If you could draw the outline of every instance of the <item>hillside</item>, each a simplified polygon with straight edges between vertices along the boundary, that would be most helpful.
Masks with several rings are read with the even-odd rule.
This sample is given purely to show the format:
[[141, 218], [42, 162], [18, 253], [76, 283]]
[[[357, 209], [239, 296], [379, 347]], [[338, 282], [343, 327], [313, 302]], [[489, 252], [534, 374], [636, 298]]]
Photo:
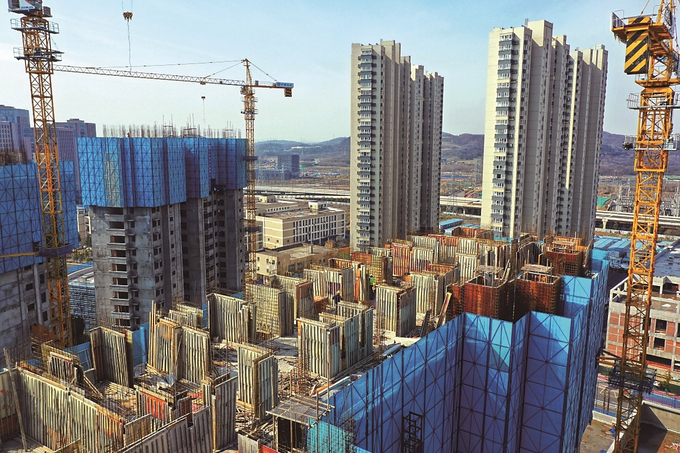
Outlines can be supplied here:
[[[348, 167], [350, 158], [349, 137], [339, 137], [327, 141], [316, 143], [306, 143], [291, 141], [268, 141], [256, 143], [256, 154], [263, 157], [281, 154], [294, 153], [300, 154], [302, 161], [313, 161], [317, 158], [321, 165], [327, 166]], [[447, 171], [459, 171], [472, 168], [474, 161], [482, 159], [484, 138], [483, 134], [465, 134], [455, 135], [444, 132], [442, 138], [442, 158], [446, 160], [444, 166]], [[624, 135], [612, 134], [605, 131], [603, 135], [600, 175], [607, 176], [634, 175], [633, 164], [633, 152], [622, 149]], [[668, 174], [680, 175], [680, 153], [670, 153]]]

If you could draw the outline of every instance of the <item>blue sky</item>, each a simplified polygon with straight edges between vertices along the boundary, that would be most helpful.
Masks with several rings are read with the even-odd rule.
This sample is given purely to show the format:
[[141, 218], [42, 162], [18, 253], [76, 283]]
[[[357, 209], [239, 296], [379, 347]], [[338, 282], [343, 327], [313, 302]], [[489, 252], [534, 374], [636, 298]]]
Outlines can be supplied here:
[[[565, 34], [572, 49], [604, 44], [609, 52], [609, 72], [604, 129], [609, 132], [634, 134], [636, 126], [636, 113], [626, 109], [627, 94], [640, 91], [631, 78], [622, 72], [625, 46], [615, 41], [609, 27], [612, 10], [624, 10], [626, 16], [639, 15], [645, 1], [610, 0], [439, 1], [334, 1], [290, 0], [286, 2], [251, 0], [246, 2], [153, 0], [93, 1], [54, 0], [47, 2], [61, 31], [54, 39], [56, 49], [64, 52], [63, 63], [72, 65], [118, 67], [128, 65], [127, 27], [121, 13], [132, 8], [131, 34], [132, 66], [249, 59], [278, 80], [296, 83], [292, 98], [284, 98], [280, 90], [258, 90], [259, 114], [256, 120], [256, 140], [276, 139], [318, 141], [349, 135], [350, 52], [353, 41], [365, 44], [393, 39], [402, 43], [402, 54], [412, 56], [412, 62], [445, 76], [444, 131], [452, 133], [483, 133], [488, 34], [491, 28], [521, 26], [525, 19], [553, 21], [555, 34]], [[53, 76], [56, 119], [60, 121], [76, 117], [102, 125], [159, 124], [171, 121], [180, 127], [189, 121], [203, 125], [205, 105], [205, 122], [213, 127], [243, 127], [239, 88], [58, 73]], [[12, 58], [12, 49], [21, 45], [20, 33], [9, 28], [9, 18], [19, 17], [2, 10], [0, 24], [0, 103], [30, 109], [29, 84], [22, 63]], [[230, 64], [138, 68], [142, 70], [204, 76], [227, 68]], [[225, 78], [242, 79], [245, 73], [238, 65], [217, 75]], [[253, 72], [256, 78], [266, 79], [264, 75]]]

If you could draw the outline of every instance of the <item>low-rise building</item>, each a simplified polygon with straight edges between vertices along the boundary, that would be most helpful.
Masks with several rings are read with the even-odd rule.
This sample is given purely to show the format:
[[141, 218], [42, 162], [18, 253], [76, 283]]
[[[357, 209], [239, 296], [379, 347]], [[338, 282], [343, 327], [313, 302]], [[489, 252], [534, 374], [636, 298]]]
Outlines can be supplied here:
[[[670, 377], [674, 379], [680, 379], [680, 294], [679, 289], [680, 279], [677, 275], [677, 267], [680, 263], [680, 242], [676, 242], [673, 246], [668, 247], [657, 254], [655, 264], [654, 291], [652, 296], [649, 320], [649, 341], [647, 345], [647, 362], [650, 367], [657, 369], [658, 376], [670, 372]], [[622, 352], [623, 338], [625, 319], [625, 304], [627, 296], [627, 278], [624, 278], [610, 290], [606, 346], [607, 350], [620, 356]]]
[[256, 269], [258, 276], [285, 275], [293, 275], [300, 274], [305, 268], [309, 268], [312, 265], [327, 265], [330, 259], [336, 257], [338, 252], [337, 248], [316, 247], [311, 245], [301, 245], [275, 250], [263, 250], [256, 253]]
[[268, 249], [275, 249], [302, 243], [322, 244], [328, 240], [334, 240], [345, 237], [345, 210], [329, 207], [324, 203], [317, 202], [281, 201], [271, 201], [267, 203], [259, 203], [257, 208], [258, 212], [256, 219], [262, 226], [262, 232], [263, 248]]

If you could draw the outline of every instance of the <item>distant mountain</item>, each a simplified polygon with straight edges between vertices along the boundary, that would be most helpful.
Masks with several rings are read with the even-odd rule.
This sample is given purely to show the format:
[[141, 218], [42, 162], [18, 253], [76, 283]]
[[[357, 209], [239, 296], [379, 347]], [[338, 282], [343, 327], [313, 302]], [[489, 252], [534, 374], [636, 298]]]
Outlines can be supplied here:
[[339, 137], [330, 140], [316, 143], [307, 143], [288, 141], [273, 141], [257, 142], [255, 147], [257, 156], [275, 156], [281, 154], [299, 154], [301, 161], [313, 161], [318, 159], [321, 165], [328, 165], [349, 166], [350, 154], [349, 137]]
[[483, 148], [484, 136], [481, 134], [467, 134], [455, 135], [444, 132], [442, 135], [442, 158], [453, 161], [470, 160], [481, 158], [483, 155]]
[[[303, 161], [312, 161], [317, 159], [321, 165], [349, 167], [350, 155], [349, 137], [339, 137], [327, 141], [315, 143], [306, 143], [291, 141], [268, 141], [256, 143], [256, 153], [261, 156], [274, 156], [279, 154], [298, 153]], [[604, 176], [634, 175], [633, 162], [633, 152], [622, 149], [623, 135], [609, 133], [603, 131], [600, 174]], [[483, 158], [483, 150], [484, 138], [483, 134], [464, 134], [456, 135], [444, 132], [442, 136], [442, 157], [450, 163], [477, 160]], [[680, 153], [670, 152], [668, 174], [680, 175]]]
[[[605, 131], [603, 134], [602, 145], [602, 150], [600, 166], [600, 174], [606, 176], [634, 175], [634, 151], [630, 150], [624, 150], [622, 146], [625, 136], [618, 134], [612, 134]], [[680, 155], [676, 152], [670, 152], [667, 173], [669, 175], [676, 175], [680, 174]]]

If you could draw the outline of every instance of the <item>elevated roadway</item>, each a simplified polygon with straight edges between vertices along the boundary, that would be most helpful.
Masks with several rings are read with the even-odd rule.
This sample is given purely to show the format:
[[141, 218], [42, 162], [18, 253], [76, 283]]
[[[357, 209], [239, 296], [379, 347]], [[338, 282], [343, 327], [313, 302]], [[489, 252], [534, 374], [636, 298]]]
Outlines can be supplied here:
[[[257, 194], [272, 194], [284, 197], [291, 197], [302, 199], [313, 199], [343, 203], [350, 203], [350, 191], [346, 189], [336, 189], [314, 185], [304, 186], [280, 186], [256, 185]], [[440, 207], [445, 211], [473, 216], [481, 216], [481, 199], [475, 199], [463, 197], [440, 196]], [[627, 228], [619, 228], [621, 224], [632, 225], [634, 214], [626, 212], [597, 211], [596, 218], [598, 227], [609, 228], [614, 221], [618, 224], [617, 229], [629, 229]], [[680, 217], [666, 216], [659, 216], [659, 226], [667, 228], [680, 228]]]

